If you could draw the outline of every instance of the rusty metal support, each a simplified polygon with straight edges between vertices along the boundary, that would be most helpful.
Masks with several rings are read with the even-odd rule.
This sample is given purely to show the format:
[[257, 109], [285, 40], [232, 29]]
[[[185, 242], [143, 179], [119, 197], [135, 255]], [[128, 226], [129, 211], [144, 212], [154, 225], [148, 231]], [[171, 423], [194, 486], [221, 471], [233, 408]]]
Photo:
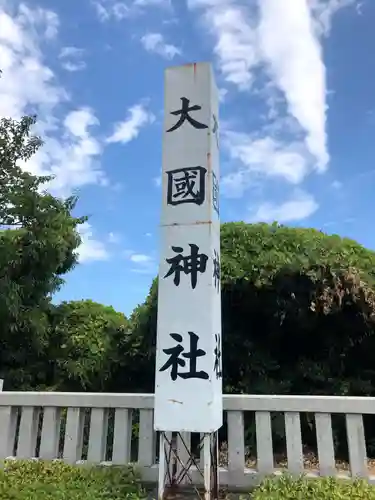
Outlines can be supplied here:
[[[159, 466], [158, 489], [158, 500], [164, 500], [171, 493], [176, 493], [176, 490], [180, 489], [182, 484], [186, 487], [186, 482], [191, 485], [201, 500], [217, 500], [219, 491], [218, 464], [218, 436], [217, 432], [203, 434], [200, 440], [198, 450], [199, 454], [203, 447], [203, 464], [195, 457], [190, 448], [185, 442], [182, 435], [178, 432], [174, 433], [161, 432], [159, 440]], [[193, 472], [203, 479], [204, 489], [204, 494], [199, 490], [194, 482]], [[182, 444], [184, 449], [184, 457], [180, 458], [177, 445], [177, 437]]]

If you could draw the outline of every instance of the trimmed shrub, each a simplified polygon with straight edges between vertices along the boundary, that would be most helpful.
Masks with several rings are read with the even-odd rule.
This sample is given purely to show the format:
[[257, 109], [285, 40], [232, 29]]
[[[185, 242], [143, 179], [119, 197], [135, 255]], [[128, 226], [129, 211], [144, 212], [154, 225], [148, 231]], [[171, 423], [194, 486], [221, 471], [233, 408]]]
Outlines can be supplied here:
[[90, 467], [69, 465], [59, 461], [25, 460], [8, 460], [3, 462], [0, 471], [0, 500], [138, 500], [146, 497], [140, 485], [138, 476], [131, 467]]
[[266, 478], [259, 486], [255, 488], [251, 495], [251, 500], [351, 500], [375, 500], [375, 486], [369, 484], [363, 480], [348, 480], [331, 478], [309, 479], [304, 476], [298, 478], [294, 478], [285, 474], [278, 478]]

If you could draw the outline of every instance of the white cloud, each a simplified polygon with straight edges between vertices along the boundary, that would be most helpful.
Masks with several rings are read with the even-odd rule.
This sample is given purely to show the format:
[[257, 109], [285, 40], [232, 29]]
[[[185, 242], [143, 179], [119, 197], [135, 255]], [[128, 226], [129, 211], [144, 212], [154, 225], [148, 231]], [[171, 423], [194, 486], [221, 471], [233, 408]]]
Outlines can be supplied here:
[[100, 124], [90, 108], [83, 108], [78, 111], [71, 112], [65, 117], [64, 124], [66, 128], [73, 136], [78, 137], [86, 137], [88, 127]]
[[93, 0], [92, 4], [100, 21], [103, 22], [113, 19], [120, 21], [124, 19], [136, 16], [144, 13], [146, 8], [154, 7], [171, 9], [171, 0], [134, 0], [130, 1], [106, 0]]
[[98, 240], [93, 237], [93, 233], [91, 225], [87, 222], [86, 222], [77, 227], [79, 231], [82, 240], [82, 244], [80, 246], [77, 251], [78, 259], [80, 263], [84, 263], [92, 261], [104, 261], [109, 259], [109, 254], [103, 242]]
[[144, 47], [148, 52], [157, 54], [167, 59], [173, 59], [177, 55], [181, 55], [181, 50], [177, 47], [175, 45], [166, 43], [162, 34], [158, 33], [148, 33], [141, 38], [141, 42]]
[[104, 0], [93, 0], [92, 4], [100, 21], [103, 22], [110, 20], [112, 17], [116, 20], [121, 20], [130, 16], [130, 10], [127, 4], [123, 2]]
[[[0, 3], [0, 68], [4, 71], [0, 83], [0, 116], [7, 116], [17, 119], [26, 114], [35, 113], [39, 116], [34, 132], [41, 134], [45, 145], [26, 163], [19, 166], [36, 174], [56, 176], [47, 187], [58, 196], [70, 195], [75, 188], [90, 184], [106, 184], [107, 182], [98, 162], [101, 146], [98, 140], [92, 133], [92, 129], [99, 124], [93, 110], [85, 107], [69, 108], [69, 95], [58, 82], [54, 73], [44, 62], [43, 45], [56, 36], [59, 23], [57, 15], [50, 11], [38, 8], [32, 9], [21, 4], [18, 10], [9, 11]], [[108, 254], [103, 243], [94, 238], [90, 224], [86, 223], [79, 227], [82, 243], [77, 252], [80, 262], [95, 260], [104, 260], [108, 258]], [[66, 56], [72, 50], [66, 50], [61, 53]]]
[[222, 177], [220, 186], [221, 194], [228, 198], [241, 198], [246, 190], [252, 185], [253, 179], [248, 173], [243, 170], [238, 170], [240, 171], [232, 172]]
[[94, 8], [96, 12], [98, 19], [102, 22], [104, 22], [110, 19], [111, 15], [111, 14], [110, 10], [103, 5], [100, 1], [92, 1], [92, 5]]
[[218, 59], [219, 68], [226, 81], [230, 82], [238, 86], [242, 90], [249, 89], [253, 81], [252, 69], [260, 62], [259, 53], [256, 41], [256, 31], [249, 15], [240, 5], [230, 0], [188, 0], [188, 5], [191, 9], [204, 8], [203, 15], [203, 19], [205, 27], [214, 37], [216, 41], [214, 51]]
[[325, 96], [326, 92], [325, 79], [325, 68], [322, 56], [320, 44], [313, 31], [311, 15], [306, 1], [285, 0], [281, 3], [277, 0], [263, 0], [259, 3], [261, 15], [261, 19], [258, 30], [259, 36], [259, 42], [264, 59], [267, 63], [269, 72], [274, 83], [284, 94], [287, 104], [289, 113], [296, 119], [306, 134], [306, 145], [311, 154], [317, 159], [316, 165], [319, 170], [324, 170], [328, 163], [329, 158], [327, 150], [325, 129], [326, 111]]
[[108, 242], [114, 244], [116, 244], [120, 242], [121, 240], [121, 235], [118, 233], [110, 232], [108, 235]]
[[141, 128], [148, 124], [152, 124], [155, 119], [154, 115], [150, 112], [141, 104], [138, 104], [131, 107], [128, 112], [128, 117], [123, 121], [116, 124], [113, 132], [106, 140], [107, 143], [121, 143], [125, 144], [136, 138], [139, 134]]
[[71, 72], [78, 71], [85, 69], [86, 65], [85, 61], [81, 60], [85, 53], [85, 50], [80, 48], [69, 46], [71, 47], [63, 47], [60, 52], [59, 57], [62, 67], [66, 70]]
[[359, 1], [356, 5], [356, 11], [358, 15], [362, 16], [363, 14], [363, 10], [365, 6], [365, 1]]
[[224, 88], [219, 88], [218, 91], [219, 100], [220, 102], [224, 102], [226, 97], [228, 93], [228, 89]]
[[[15, 15], [11, 15], [0, 5], [0, 68], [4, 71], [0, 83], [0, 116], [10, 116], [14, 118], [20, 118], [30, 106], [35, 111], [49, 111], [68, 97], [64, 89], [59, 86], [51, 69], [43, 64], [43, 59], [40, 49], [40, 45], [49, 39], [56, 27], [55, 15], [47, 10], [43, 16], [40, 10], [33, 17], [31, 10], [23, 6]], [[34, 17], [39, 19], [39, 23], [35, 23]], [[26, 12], [30, 13], [29, 17], [25, 16]], [[36, 24], [40, 27], [36, 32]]]
[[154, 178], [153, 177], [153, 181], [156, 187], [160, 187], [162, 183], [162, 176], [160, 175], [158, 176]]
[[61, 138], [47, 137], [43, 146], [23, 167], [36, 175], [52, 175], [56, 176], [48, 185], [48, 189], [57, 195], [67, 196], [76, 188], [91, 184], [107, 185], [108, 181], [104, 173], [100, 168], [99, 159], [102, 149], [100, 142], [92, 134], [90, 129], [100, 123], [90, 108], [80, 108], [67, 114], [61, 127], [62, 133]]
[[55, 38], [58, 32], [59, 26], [59, 19], [56, 13], [50, 10], [44, 9], [39, 7], [31, 8], [24, 4], [22, 2], [19, 6], [19, 19], [22, 24], [27, 24], [36, 31], [41, 32], [42, 36], [47, 39], [51, 39]]
[[343, 185], [342, 182], [338, 181], [339, 180], [334, 180], [331, 185], [333, 189], [338, 190], [342, 189]]
[[133, 263], [142, 264], [151, 262], [154, 259], [150, 256], [145, 254], [132, 254], [130, 257], [130, 259]]
[[21, 5], [19, 9], [11, 13], [0, 6], [0, 66], [3, 70], [3, 75], [0, 81], [0, 116], [9, 116], [16, 119], [25, 114], [35, 113], [39, 116], [35, 131], [43, 136], [44, 146], [25, 164], [20, 166], [36, 174], [54, 175], [55, 179], [50, 183], [50, 188], [53, 193], [60, 196], [69, 195], [75, 188], [90, 184], [107, 184], [105, 176], [100, 167], [99, 160], [102, 148], [99, 141], [93, 133], [93, 128], [99, 124], [94, 111], [84, 107], [69, 108], [69, 95], [59, 83], [53, 71], [45, 64], [42, 49], [47, 41], [56, 34], [58, 19], [55, 13], [41, 9], [31, 9]]
[[356, 10], [359, 15], [361, 11], [362, 2], [355, 0], [308, 0], [308, 4], [313, 14], [314, 27], [319, 35], [328, 35], [331, 29], [331, 25], [333, 16], [341, 9], [352, 5], [356, 5]]
[[131, 12], [127, 4], [126, 4], [122, 2], [115, 2], [112, 7], [112, 11], [113, 15], [117, 20], [121, 20], [130, 16]]
[[155, 6], [164, 8], [168, 8], [172, 7], [171, 0], [134, 0], [133, 4], [135, 5], [133, 6], [146, 7]]
[[67, 70], [65, 71], [73, 72], [80, 71], [86, 68], [86, 63], [83, 61], [63, 61], [61, 65], [63, 69]]
[[309, 194], [302, 191], [297, 191], [291, 199], [278, 205], [271, 202], [261, 204], [257, 210], [253, 212], [249, 219], [250, 222], [289, 222], [302, 220], [310, 216], [318, 209], [318, 205], [314, 198]]
[[224, 193], [228, 189], [234, 197], [238, 191], [242, 192], [257, 178], [279, 178], [293, 184], [299, 184], [305, 176], [308, 170], [308, 165], [302, 145], [298, 142], [285, 144], [267, 136], [259, 138], [255, 138], [246, 134], [231, 132], [226, 132], [223, 137], [223, 141], [225, 146], [228, 150], [230, 157], [241, 162], [241, 168], [236, 172], [232, 172], [223, 178]]
[[294, 184], [300, 183], [311, 170], [325, 171], [329, 161], [326, 133], [326, 92], [325, 69], [319, 36], [328, 34], [332, 16], [342, 8], [351, 4], [354, 0], [259, 0], [250, 3], [242, 0], [188, 0], [188, 7], [202, 14], [201, 21], [214, 40], [214, 52], [217, 57], [217, 66], [224, 79], [242, 91], [252, 90], [253, 94], [264, 100], [269, 109], [267, 126], [255, 135], [233, 134], [225, 143], [232, 158], [241, 161], [242, 167], [224, 178], [224, 190], [237, 194], [251, 184], [253, 175], [276, 176]]
[[151, 274], [153, 275], [157, 273], [157, 265], [153, 256], [146, 254], [133, 252], [132, 250], [128, 250], [124, 252], [124, 257], [131, 262], [132, 266], [131, 271], [140, 274]]

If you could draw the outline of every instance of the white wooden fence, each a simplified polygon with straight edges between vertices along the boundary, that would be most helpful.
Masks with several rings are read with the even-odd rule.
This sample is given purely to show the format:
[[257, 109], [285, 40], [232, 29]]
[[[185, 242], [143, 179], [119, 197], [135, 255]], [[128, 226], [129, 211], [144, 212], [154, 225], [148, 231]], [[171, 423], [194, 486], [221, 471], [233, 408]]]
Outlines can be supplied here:
[[[154, 398], [152, 394], [116, 394], [37, 392], [0, 392], [0, 460], [7, 457], [26, 458], [38, 457], [46, 459], [61, 458], [70, 463], [75, 463], [83, 458], [93, 464], [105, 462], [118, 465], [135, 462], [145, 481], [157, 481], [157, 467], [156, 438], [153, 428], [153, 412]], [[375, 477], [370, 476], [367, 464], [364, 429], [362, 414], [375, 414], [375, 398], [351, 397], [225, 395], [224, 399], [228, 436], [228, 465], [220, 468], [220, 484], [232, 487], [246, 487], [258, 482], [264, 475], [279, 472], [275, 469], [272, 436], [271, 412], [280, 412], [284, 415], [286, 440], [287, 468], [289, 472], [298, 474], [304, 471], [303, 449], [301, 435], [300, 414], [306, 412], [315, 415], [316, 436], [319, 464], [315, 472], [309, 471], [309, 475], [338, 475], [344, 477], [361, 476], [375, 483]], [[346, 419], [347, 438], [349, 453], [350, 470], [346, 473], [336, 470], [335, 463], [331, 414], [344, 414]], [[250, 469], [245, 466], [244, 414], [251, 412], [255, 415], [257, 460], [256, 468]], [[138, 425], [139, 437], [131, 439], [135, 421]], [[193, 481], [200, 482], [200, 475], [192, 470]], [[108, 428], [113, 429], [113, 437], [108, 435]]]

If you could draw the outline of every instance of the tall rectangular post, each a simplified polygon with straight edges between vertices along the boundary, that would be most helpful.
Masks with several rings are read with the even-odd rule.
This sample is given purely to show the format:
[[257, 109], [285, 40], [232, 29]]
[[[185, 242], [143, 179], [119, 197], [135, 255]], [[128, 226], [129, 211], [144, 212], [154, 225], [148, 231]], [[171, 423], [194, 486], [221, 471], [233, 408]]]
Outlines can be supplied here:
[[207, 62], [167, 68], [165, 75], [165, 108], [163, 138], [161, 245], [159, 273], [154, 429], [160, 431], [215, 433], [222, 425], [222, 375], [220, 262], [219, 163], [218, 94], [211, 66]]

